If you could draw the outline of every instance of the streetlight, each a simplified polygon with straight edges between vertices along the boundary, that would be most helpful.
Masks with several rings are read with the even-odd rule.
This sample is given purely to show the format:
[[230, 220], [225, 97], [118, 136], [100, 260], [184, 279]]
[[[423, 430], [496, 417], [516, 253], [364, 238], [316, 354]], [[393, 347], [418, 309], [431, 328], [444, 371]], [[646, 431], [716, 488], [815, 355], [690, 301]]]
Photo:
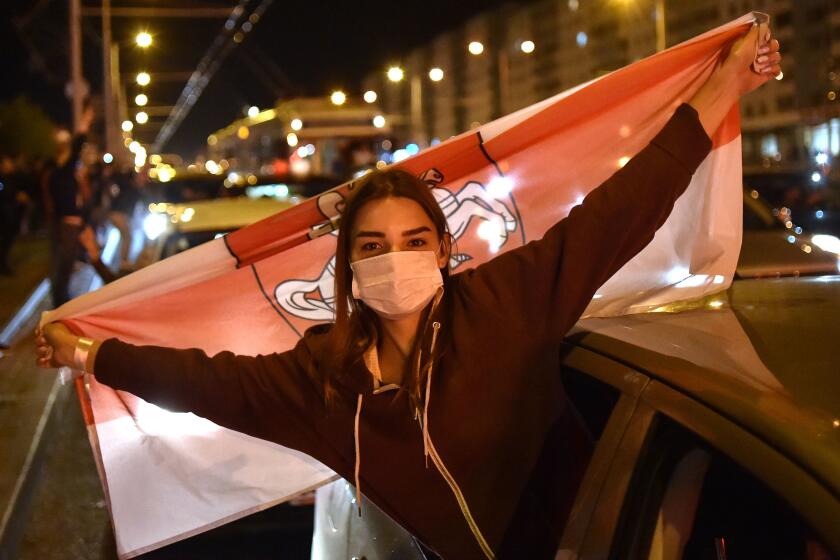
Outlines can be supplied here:
[[373, 125], [377, 128], [382, 128], [385, 126], [386, 122], [385, 117], [381, 115], [376, 115], [373, 119]]
[[135, 40], [137, 45], [142, 48], [148, 48], [152, 43], [152, 36], [147, 32], [144, 31], [137, 34]]
[[139, 124], [143, 124], [147, 123], [149, 118], [147, 113], [143, 111], [141, 111], [137, 113], [135, 117], [135, 121]]
[[302, 129], [303, 125], [302, 120], [298, 118], [296, 118], [291, 121], [290, 125], [291, 127], [294, 131], [298, 131]]
[[257, 116], [259, 113], [259, 108], [256, 106], [250, 106], [247, 112], [247, 115], [252, 118]]
[[129, 120], [126, 120], [121, 123], [121, 127], [124, 132], [128, 132], [132, 131], [133, 127], [133, 122]]
[[141, 86], [145, 86], [149, 84], [151, 80], [150, 75], [146, 72], [141, 72], [137, 74], [136, 79], [137, 84]]
[[404, 72], [401, 67], [396, 66], [392, 66], [394, 67], [389, 68], [387, 72], [388, 79], [393, 82], [397, 82], [401, 81], [404, 77]]
[[[509, 55], [515, 46], [501, 45], [492, 45], [492, 52], [495, 52], [498, 71], [498, 85], [499, 103], [498, 110], [502, 116], [507, 114], [510, 96], [510, 68]], [[521, 52], [525, 54], [531, 54], [535, 49], [535, 43], [531, 40], [524, 40], [519, 43], [518, 47]], [[468, 49], [470, 53], [477, 56], [484, 52], [484, 47], [479, 41], [474, 41], [468, 44]], [[580, 34], [578, 36], [578, 44], [581, 45]], [[584, 36], [584, 45], [585, 43], [585, 33]]]
[[141, 107], [146, 105], [148, 101], [148, 97], [145, 94], [141, 93], [142, 94], [138, 94], [135, 98], [135, 102], [137, 106], [141, 106]]
[[333, 104], [338, 106], [343, 105], [346, 101], [346, 95], [342, 91], [338, 90], [331, 93], [331, 100]]
[[370, 103], [374, 103], [377, 99], [378, 97], [376, 92], [372, 90], [369, 90], [365, 92], [363, 97], [365, 102]]
[[438, 82], [442, 80], [444, 76], [444, 71], [439, 68], [432, 68], [429, 72], [429, 78], [433, 81]]

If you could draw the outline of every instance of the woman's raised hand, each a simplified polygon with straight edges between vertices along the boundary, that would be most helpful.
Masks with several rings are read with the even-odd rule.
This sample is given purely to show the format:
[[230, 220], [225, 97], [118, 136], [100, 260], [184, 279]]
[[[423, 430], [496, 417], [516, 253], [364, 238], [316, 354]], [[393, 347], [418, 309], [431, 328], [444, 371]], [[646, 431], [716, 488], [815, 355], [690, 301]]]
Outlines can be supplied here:
[[44, 368], [55, 368], [74, 365], [74, 352], [78, 337], [71, 332], [67, 327], [60, 323], [50, 323], [36, 330], [36, 366]]
[[771, 37], [770, 29], [768, 23], [754, 24], [747, 34], [735, 42], [721, 68], [722, 72], [733, 81], [737, 88], [739, 95], [743, 95], [757, 88], [781, 73], [781, 58], [779, 41]]
[[713, 136], [729, 112], [741, 96], [755, 89], [781, 73], [780, 63], [779, 42], [771, 38], [768, 24], [756, 24], [742, 37], [734, 43], [723, 63], [717, 67], [710, 77], [688, 102], [697, 111], [700, 122], [709, 137]]

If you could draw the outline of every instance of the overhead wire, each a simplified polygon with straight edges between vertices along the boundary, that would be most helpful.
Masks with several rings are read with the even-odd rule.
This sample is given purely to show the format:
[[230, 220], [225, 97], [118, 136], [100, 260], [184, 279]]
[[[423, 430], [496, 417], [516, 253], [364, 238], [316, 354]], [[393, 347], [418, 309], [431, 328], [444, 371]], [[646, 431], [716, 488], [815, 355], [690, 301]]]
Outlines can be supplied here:
[[243, 41], [247, 35], [261, 19], [274, 0], [260, 0], [252, 11], [248, 10], [249, 5], [253, 4], [252, 0], [240, 0], [225, 22], [222, 29], [202, 58], [190, 77], [154, 141], [152, 148], [152, 153], [160, 153], [166, 144], [170, 140], [198, 100], [207, 85], [235, 46]]

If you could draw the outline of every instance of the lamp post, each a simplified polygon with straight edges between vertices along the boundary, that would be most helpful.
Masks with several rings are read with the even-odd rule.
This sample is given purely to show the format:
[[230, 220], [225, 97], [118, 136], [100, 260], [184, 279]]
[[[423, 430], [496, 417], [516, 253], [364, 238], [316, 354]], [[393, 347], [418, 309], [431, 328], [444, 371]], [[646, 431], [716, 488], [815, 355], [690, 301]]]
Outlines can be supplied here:
[[81, 13], [80, 0], [69, 0], [70, 54], [71, 79], [72, 87], [72, 111], [74, 128], [78, 128], [81, 121], [83, 102], [82, 64], [81, 53], [81, 38], [80, 19]]
[[422, 107], [423, 87], [422, 78], [419, 73], [413, 73], [410, 80], [410, 105], [411, 127], [411, 133], [414, 141], [419, 145], [423, 146], [427, 145], [423, 129], [422, 114]]
[[656, 48], [657, 52], [665, 50], [666, 46], [666, 36], [665, 13], [665, 0], [655, 0], [655, 16], [656, 38]]

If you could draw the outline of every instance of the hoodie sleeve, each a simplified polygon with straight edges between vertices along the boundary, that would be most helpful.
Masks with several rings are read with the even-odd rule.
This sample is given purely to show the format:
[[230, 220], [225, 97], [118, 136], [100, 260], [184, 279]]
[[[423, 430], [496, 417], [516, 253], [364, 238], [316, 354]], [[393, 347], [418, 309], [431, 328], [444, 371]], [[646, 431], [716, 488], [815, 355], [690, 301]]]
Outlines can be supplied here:
[[98, 381], [115, 389], [126, 391], [172, 412], [191, 412], [225, 427], [314, 455], [319, 441], [315, 421], [325, 408], [322, 393], [308, 371], [309, 345], [305, 335], [292, 350], [281, 353], [253, 356], [236, 355], [230, 352], [221, 352], [211, 357], [200, 349], [177, 349], [154, 346], [135, 346], [114, 338], [106, 340], [99, 348], [94, 366], [94, 375]]
[[572, 209], [568, 216], [550, 228], [541, 239], [505, 253], [470, 271], [464, 272], [461, 283], [466, 304], [476, 308], [493, 308], [507, 323], [552, 340], [562, 338], [580, 317], [598, 288], [652, 240], [656, 231], [666, 221], [677, 199], [687, 188], [694, 172], [711, 150], [711, 141], [699, 121], [697, 113], [690, 105], [683, 104], [648, 145], [612, 176], [586, 196], [582, 203]]

